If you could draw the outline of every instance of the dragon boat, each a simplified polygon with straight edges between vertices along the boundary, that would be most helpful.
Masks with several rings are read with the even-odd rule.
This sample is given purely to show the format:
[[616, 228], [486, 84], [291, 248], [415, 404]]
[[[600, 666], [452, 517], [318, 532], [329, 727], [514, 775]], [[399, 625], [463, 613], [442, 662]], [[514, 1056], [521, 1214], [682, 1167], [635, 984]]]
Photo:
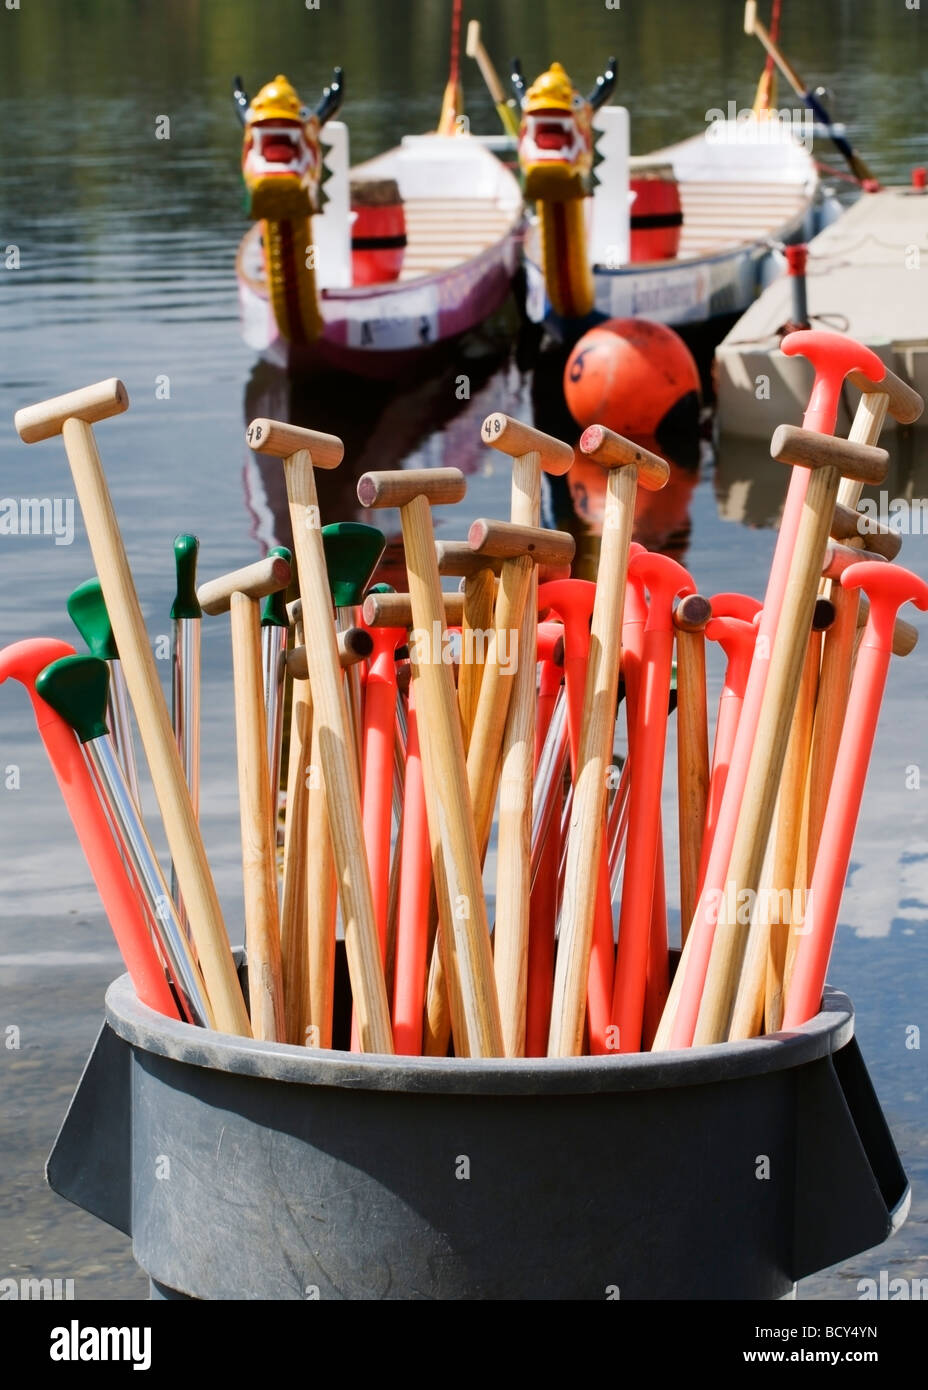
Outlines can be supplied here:
[[805, 239], [818, 228], [820, 191], [816, 163], [792, 120], [772, 112], [763, 119], [729, 119], [723, 111], [709, 112], [705, 131], [645, 156], [630, 156], [628, 111], [608, 104], [617, 80], [614, 58], [587, 98], [581, 94], [558, 62], [527, 86], [517, 59], [512, 66], [512, 83], [521, 112], [518, 151], [526, 200], [536, 206], [525, 240], [529, 316], [566, 337], [595, 318], [644, 317], [674, 326], [707, 325], [721, 338], [726, 321], [743, 312], [763, 282], [765, 267], [776, 244]]
[[247, 343], [276, 364], [298, 372], [320, 364], [375, 378], [401, 376], [417, 368], [424, 355], [482, 323], [503, 305], [519, 262], [524, 205], [518, 179], [466, 131], [466, 122], [451, 122], [452, 134], [407, 135], [398, 146], [350, 170], [348, 129], [335, 118], [344, 93], [344, 76], [339, 68], [315, 108], [306, 107], [287, 78], [279, 74], [250, 100], [237, 78], [232, 95], [244, 129], [242, 168], [248, 214], [254, 222], [240, 244], [237, 267], [243, 335]]

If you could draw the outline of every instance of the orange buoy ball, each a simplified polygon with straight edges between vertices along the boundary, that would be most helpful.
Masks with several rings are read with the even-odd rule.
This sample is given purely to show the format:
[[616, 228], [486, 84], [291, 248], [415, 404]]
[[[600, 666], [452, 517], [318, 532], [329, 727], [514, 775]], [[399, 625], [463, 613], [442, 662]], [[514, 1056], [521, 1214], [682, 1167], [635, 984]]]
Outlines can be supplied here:
[[697, 364], [682, 338], [671, 327], [638, 318], [619, 318], [597, 325], [578, 340], [565, 365], [563, 386], [566, 402], [577, 424], [585, 428], [595, 422], [632, 438], [661, 435], [670, 424], [698, 423], [700, 380]]

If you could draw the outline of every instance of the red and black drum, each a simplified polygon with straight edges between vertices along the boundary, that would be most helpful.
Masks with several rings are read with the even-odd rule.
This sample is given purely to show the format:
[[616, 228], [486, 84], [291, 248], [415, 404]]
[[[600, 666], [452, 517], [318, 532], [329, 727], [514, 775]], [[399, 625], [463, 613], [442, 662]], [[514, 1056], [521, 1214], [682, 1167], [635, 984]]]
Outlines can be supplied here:
[[352, 260], [353, 282], [355, 286], [395, 281], [400, 277], [407, 239], [404, 209], [397, 182], [392, 179], [351, 181], [351, 210], [355, 215], [352, 225]]
[[679, 251], [683, 218], [679, 189], [672, 164], [656, 164], [643, 167], [633, 167], [630, 173], [630, 190], [637, 194], [631, 205], [630, 232], [630, 262], [635, 263], [676, 258]]

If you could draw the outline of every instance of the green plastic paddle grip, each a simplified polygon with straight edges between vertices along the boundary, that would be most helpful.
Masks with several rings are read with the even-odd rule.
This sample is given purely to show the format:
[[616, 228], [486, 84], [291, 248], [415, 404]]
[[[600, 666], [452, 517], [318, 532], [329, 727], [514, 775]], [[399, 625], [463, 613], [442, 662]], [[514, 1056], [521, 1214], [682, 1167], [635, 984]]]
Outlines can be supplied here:
[[202, 611], [196, 595], [196, 572], [199, 542], [195, 535], [187, 534], [180, 534], [175, 537], [173, 545], [177, 580], [177, 592], [170, 613], [171, 619], [202, 619]]
[[[289, 627], [289, 622], [286, 610], [286, 590], [278, 590], [266, 597], [261, 612], [261, 626], [268, 626]], [[288, 564], [292, 565], [292, 553], [287, 547], [279, 546], [269, 550], [268, 555], [283, 558]]]
[[322, 527], [322, 536], [329, 582], [335, 608], [353, 607], [361, 603], [370, 580], [378, 565], [386, 547], [386, 538], [377, 528], [355, 522], [339, 522]]
[[72, 592], [67, 601], [67, 610], [75, 626], [85, 642], [91, 655], [104, 661], [118, 659], [118, 651], [103, 596], [100, 581], [95, 577], [80, 585]]
[[36, 678], [35, 687], [41, 698], [73, 728], [82, 744], [103, 737], [108, 732], [105, 717], [110, 675], [106, 662], [94, 656], [75, 655], [62, 658], [46, 667]]

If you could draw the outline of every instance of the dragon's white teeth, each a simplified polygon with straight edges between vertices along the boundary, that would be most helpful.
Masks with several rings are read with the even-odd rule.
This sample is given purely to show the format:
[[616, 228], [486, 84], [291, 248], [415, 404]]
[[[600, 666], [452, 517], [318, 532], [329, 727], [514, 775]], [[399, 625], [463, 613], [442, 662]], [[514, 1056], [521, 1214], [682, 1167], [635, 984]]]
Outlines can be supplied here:
[[[575, 122], [569, 115], [562, 116], [551, 113], [526, 114], [521, 153], [523, 159], [532, 162], [573, 162], [583, 153], [583, 143]], [[564, 139], [560, 145], [539, 145], [537, 136], [545, 135], [550, 136], [558, 131]]]

